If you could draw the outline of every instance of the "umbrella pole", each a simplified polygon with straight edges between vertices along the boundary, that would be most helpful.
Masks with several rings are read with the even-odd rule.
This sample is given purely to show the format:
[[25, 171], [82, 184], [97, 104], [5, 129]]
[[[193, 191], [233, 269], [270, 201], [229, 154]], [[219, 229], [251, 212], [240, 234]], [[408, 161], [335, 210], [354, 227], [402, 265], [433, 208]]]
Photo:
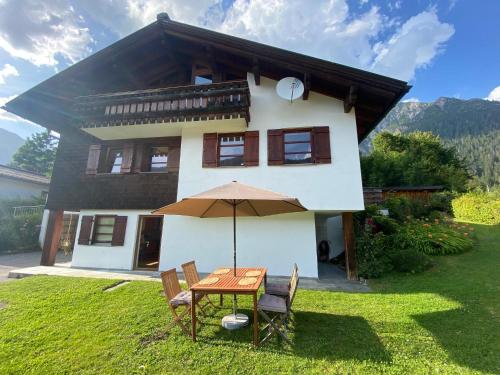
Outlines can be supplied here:
[[[235, 278], [236, 276], [236, 201], [233, 201], [233, 274]], [[236, 316], [237, 303], [236, 294], [234, 294], [233, 297], [233, 314]]]

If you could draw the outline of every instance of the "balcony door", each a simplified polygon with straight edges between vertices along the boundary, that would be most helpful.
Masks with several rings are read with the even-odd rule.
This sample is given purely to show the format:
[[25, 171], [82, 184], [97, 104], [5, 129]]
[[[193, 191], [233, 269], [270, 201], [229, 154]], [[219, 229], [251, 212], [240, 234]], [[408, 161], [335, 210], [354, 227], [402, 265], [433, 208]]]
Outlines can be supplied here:
[[136, 250], [135, 269], [144, 270], [158, 270], [159, 264], [162, 232], [163, 220], [163, 216], [140, 216], [140, 222], [138, 234]]

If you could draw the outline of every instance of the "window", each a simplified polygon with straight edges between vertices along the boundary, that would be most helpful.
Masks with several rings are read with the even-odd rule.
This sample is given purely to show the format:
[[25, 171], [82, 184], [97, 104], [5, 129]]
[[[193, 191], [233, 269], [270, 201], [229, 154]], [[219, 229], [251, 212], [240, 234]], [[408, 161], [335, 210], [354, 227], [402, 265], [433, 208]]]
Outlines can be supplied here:
[[308, 129], [307, 131], [290, 131], [284, 133], [284, 160], [283, 158], [285, 164], [291, 164], [310, 163], [312, 162], [311, 153], [312, 148], [311, 145], [311, 133]]
[[123, 159], [123, 151], [120, 147], [120, 149], [114, 148], [110, 148], [108, 152], [105, 169], [104, 172], [107, 173], [120, 173]]
[[213, 83], [212, 76], [210, 75], [206, 76], [195, 76], [194, 82], [196, 86], [197, 85], [211, 84]]
[[115, 227], [115, 216], [99, 216], [95, 216], [95, 218], [93, 237], [92, 243], [101, 244], [112, 244], [114, 225]]
[[151, 147], [150, 159], [149, 172], [167, 172], [168, 168], [168, 154], [169, 148], [165, 146]]
[[218, 153], [218, 166], [244, 166], [244, 153], [245, 139], [244, 134], [224, 134], [219, 136], [219, 140], [218, 144], [219, 148]]

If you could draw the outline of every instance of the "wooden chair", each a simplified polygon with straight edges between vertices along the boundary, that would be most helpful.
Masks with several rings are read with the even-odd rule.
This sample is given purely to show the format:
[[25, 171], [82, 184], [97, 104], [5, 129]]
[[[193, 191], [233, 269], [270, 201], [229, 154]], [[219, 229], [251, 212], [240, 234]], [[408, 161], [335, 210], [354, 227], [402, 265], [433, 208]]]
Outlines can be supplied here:
[[[181, 265], [188, 287], [191, 288], [191, 286], [200, 281], [200, 278], [194, 261], [190, 261]], [[207, 302], [203, 305], [200, 304], [200, 309], [204, 314], [204, 309], [209, 305], [215, 308], [215, 306], [212, 302], [207, 294], [201, 294], [201, 298]], [[222, 294], [221, 296], [221, 302], [222, 300]]]
[[[192, 335], [190, 331], [182, 321], [185, 316], [190, 316], [191, 308], [191, 292], [182, 290], [178, 279], [176, 269], [174, 268], [161, 273], [161, 277], [166, 299], [174, 319], [167, 327], [166, 331], [169, 331], [177, 323], [182, 330], [188, 336]], [[184, 306], [184, 310], [179, 314], [177, 313], [177, 309]], [[198, 303], [199, 297], [196, 298], [196, 303]]]
[[259, 299], [257, 309], [259, 313], [267, 322], [266, 326], [261, 331], [266, 332], [265, 336], [261, 341], [262, 344], [269, 340], [274, 334], [278, 334], [282, 338], [291, 345], [292, 343], [287, 335], [288, 323], [292, 311], [291, 308], [299, 281], [298, 270], [297, 266], [295, 265], [290, 282], [290, 286], [289, 293], [287, 297], [278, 296], [269, 294], [263, 294]]
[[293, 278], [298, 278], [298, 267], [296, 263], [295, 263], [288, 283], [266, 283], [265, 288], [265, 294], [266, 294], [287, 298], [287, 304], [290, 304], [290, 291]]

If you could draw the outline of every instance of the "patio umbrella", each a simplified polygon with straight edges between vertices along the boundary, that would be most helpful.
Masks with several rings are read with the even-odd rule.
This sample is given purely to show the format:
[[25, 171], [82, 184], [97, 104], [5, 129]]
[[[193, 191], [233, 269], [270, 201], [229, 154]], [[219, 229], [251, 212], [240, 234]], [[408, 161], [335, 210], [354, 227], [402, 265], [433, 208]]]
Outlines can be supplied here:
[[[236, 276], [236, 217], [253, 216], [267, 216], [271, 215], [307, 211], [307, 210], [297, 199], [285, 195], [243, 184], [233, 181], [233, 182], [223, 185], [193, 196], [185, 198], [178, 202], [165, 206], [154, 211], [155, 214], [165, 214], [190, 216], [204, 218], [208, 218], [233, 217], [233, 268], [234, 276]], [[234, 313], [236, 316], [236, 308], [234, 304]]]

